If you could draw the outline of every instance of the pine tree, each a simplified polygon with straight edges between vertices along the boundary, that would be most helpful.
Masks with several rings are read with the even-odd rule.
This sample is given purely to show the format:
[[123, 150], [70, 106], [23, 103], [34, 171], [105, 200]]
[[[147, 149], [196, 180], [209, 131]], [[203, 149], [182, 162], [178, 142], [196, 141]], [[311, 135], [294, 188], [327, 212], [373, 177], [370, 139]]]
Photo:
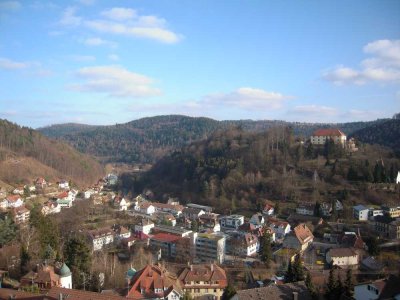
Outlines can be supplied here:
[[330, 299], [334, 299], [335, 297], [335, 293], [337, 286], [337, 284], [334, 275], [334, 270], [335, 269], [331, 268], [329, 274], [326, 293], [326, 298]]
[[20, 255], [20, 269], [21, 275], [25, 275], [29, 270], [29, 263], [31, 258], [25, 246], [23, 245], [21, 246]]
[[352, 278], [352, 270], [350, 269], [348, 269], [346, 274], [346, 278], [344, 284], [344, 289], [346, 296], [351, 297], [352, 297], [354, 290], [354, 286]]
[[292, 267], [294, 276], [293, 277], [293, 281], [295, 282], [304, 280], [304, 269], [302, 263], [300, 254], [297, 254], [295, 258], [294, 263]]
[[313, 285], [310, 272], [307, 271], [305, 280], [305, 284], [308, 290], [313, 297], [315, 296], [316, 292], [314, 285]]
[[318, 200], [317, 200], [314, 207], [314, 216], [316, 217], [320, 217], [321, 215], [320, 209], [321, 205]]
[[74, 237], [69, 239], [66, 244], [64, 250], [64, 254], [65, 262], [73, 271], [74, 275], [73, 280], [74, 280], [73, 285], [75, 286], [82, 287], [85, 276], [89, 280], [89, 274], [91, 263], [91, 252], [89, 248], [84, 241], [78, 238]]
[[292, 263], [291, 259], [289, 259], [288, 266], [285, 276], [285, 282], [289, 283], [292, 282], [293, 282], [294, 276]]
[[261, 259], [265, 264], [267, 268], [269, 268], [271, 259], [272, 257], [271, 240], [271, 236], [268, 229], [270, 228], [266, 227], [265, 226], [262, 240], [262, 250]]
[[337, 282], [335, 292], [335, 299], [339, 299], [342, 294], [344, 293], [344, 289], [340, 273], [338, 272], [337, 278]]

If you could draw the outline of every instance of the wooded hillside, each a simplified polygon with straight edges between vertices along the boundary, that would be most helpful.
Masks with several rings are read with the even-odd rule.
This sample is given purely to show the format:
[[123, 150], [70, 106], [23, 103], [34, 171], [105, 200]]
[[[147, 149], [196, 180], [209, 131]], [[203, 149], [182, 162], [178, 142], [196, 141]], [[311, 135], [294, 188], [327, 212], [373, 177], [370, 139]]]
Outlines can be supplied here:
[[71, 180], [78, 185], [94, 183], [97, 179], [103, 175], [103, 169], [99, 163], [86, 155], [80, 153], [68, 145], [62, 142], [49, 139], [33, 129], [25, 127], [21, 127], [6, 120], [0, 120], [0, 179], [8, 183], [28, 183], [36, 177], [41, 176], [56, 180], [64, 178]]

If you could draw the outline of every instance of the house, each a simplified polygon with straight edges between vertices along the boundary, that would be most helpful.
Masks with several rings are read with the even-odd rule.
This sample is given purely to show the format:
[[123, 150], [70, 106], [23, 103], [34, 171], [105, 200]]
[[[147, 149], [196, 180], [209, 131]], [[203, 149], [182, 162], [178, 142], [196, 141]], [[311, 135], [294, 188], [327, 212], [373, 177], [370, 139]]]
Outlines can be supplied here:
[[355, 232], [344, 232], [344, 233], [338, 236], [337, 241], [340, 246], [344, 248], [350, 247], [356, 249], [366, 249], [366, 245], [361, 236], [360, 233], [356, 234]]
[[190, 296], [195, 299], [201, 298], [202, 299], [221, 299], [224, 290], [228, 284], [226, 273], [224, 269], [215, 264], [200, 264], [198, 265], [191, 265], [185, 268], [179, 275], [178, 279], [185, 293], [189, 293]]
[[155, 210], [158, 212], [164, 212], [173, 214], [176, 218], [177, 217], [181, 215], [184, 208], [183, 206], [176, 202], [168, 203], [163, 203], [156, 202], [152, 203], [155, 208]]
[[265, 220], [263, 214], [259, 213], [256, 213], [250, 218], [249, 223], [253, 224], [256, 228], [260, 228], [264, 226], [265, 222]]
[[220, 220], [221, 227], [227, 229], [238, 229], [243, 223], [244, 225], [244, 216], [242, 215], [232, 215], [228, 216], [223, 216]]
[[383, 263], [382, 263], [373, 257], [371, 256], [369, 256], [367, 257], [361, 261], [360, 265], [360, 269], [364, 271], [373, 272], [374, 272], [377, 274], [381, 273], [384, 271], [384, 267]]
[[313, 203], [300, 203], [296, 208], [296, 213], [302, 215], [306, 215], [313, 216], [314, 214], [314, 210], [315, 204]]
[[24, 187], [22, 186], [18, 187], [16, 187], [13, 191], [12, 193], [16, 195], [23, 195], [24, 193]]
[[115, 207], [120, 211], [127, 211], [128, 207], [128, 203], [125, 199], [124, 197], [116, 196], [113, 201], [114, 207]]
[[270, 204], [266, 203], [268, 204], [265, 204], [265, 205], [262, 212], [264, 215], [271, 216], [274, 214], [274, 207]]
[[358, 220], [362, 221], [366, 221], [368, 220], [369, 208], [363, 205], [358, 205], [353, 207], [353, 217]]
[[291, 230], [291, 227], [289, 223], [285, 221], [277, 220], [279, 219], [269, 218], [267, 222], [267, 225], [275, 232], [276, 236], [277, 239], [281, 239], [285, 237]]
[[371, 222], [372, 221], [376, 218], [375, 217], [379, 216], [383, 216], [384, 214], [384, 213], [383, 209], [371, 208], [369, 210], [368, 218]]
[[143, 233], [147, 235], [149, 234], [154, 227], [154, 223], [148, 219], [147, 218], [143, 218], [140, 223], [135, 225], [134, 229], [136, 233], [142, 232]]
[[61, 189], [69, 189], [69, 182], [66, 180], [62, 180], [58, 182], [58, 187]]
[[182, 213], [185, 218], [191, 220], [198, 220], [201, 215], [205, 214], [205, 211], [203, 209], [194, 207], [187, 207], [183, 209]]
[[303, 223], [302, 223], [295, 227], [294, 227], [293, 231], [289, 234], [285, 236], [283, 243], [283, 247], [286, 248], [291, 248], [295, 249], [300, 252], [302, 252], [306, 250], [309, 245], [313, 242], [314, 237], [307, 225]]
[[339, 266], [353, 266], [358, 265], [358, 255], [354, 249], [352, 248], [331, 248], [326, 254], [326, 260], [328, 264]]
[[300, 223], [306, 223], [306, 224], [310, 223], [314, 226], [317, 226], [323, 224], [323, 219], [320, 217], [311, 216], [307, 215], [291, 214], [290, 215], [287, 219], [287, 220], [290, 224], [293, 227], [297, 226]]
[[114, 174], [111, 174], [111, 173], [106, 176], [105, 181], [107, 184], [107, 185], [111, 186], [116, 185], [118, 180], [118, 176]]
[[392, 218], [387, 215], [383, 215], [385, 216], [376, 216], [373, 223], [375, 231], [381, 236], [386, 238], [395, 239], [399, 239], [400, 237], [400, 218]]
[[114, 233], [111, 228], [106, 227], [106, 228], [97, 229], [91, 230], [87, 232], [89, 240], [91, 243], [93, 251], [97, 251], [102, 249], [107, 245], [112, 244], [114, 241]]
[[147, 215], [151, 215], [155, 213], [155, 208], [152, 204], [151, 202], [142, 202], [138, 207], [139, 212], [140, 212]]
[[43, 215], [45, 215], [57, 213], [61, 212], [61, 207], [57, 202], [53, 201], [46, 201], [43, 206], [41, 211]]
[[219, 222], [218, 220], [219, 214], [213, 213], [205, 213], [207, 214], [202, 214], [199, 218], [199, 220], [200, 228], [208, 230], [208, 229], [214, 232], [218, 232], [221, 231], [221, 227]]
[[48, 290], [53, 287], [56, 286], [61, 286], [60, 277], [59, 275], [55, 273], [54, 267], [49, 265], [42, 265], [44, 266], [40, 266], [36, 274], [36, 272], [31, 271], [25, 275], [21, 278], [21, 286], [29, 286], [33, 284], [35, 284], [41, 290]]
[[263, 236], [264, 232], [264, 230], [268, 230], [268, 231], [270, 235], [271, 242], [275, 242], [276, 240], [276, 235], [274, 231], [270, 228], [268, 227], [256, 228], [253, 224], [249, 223], [243, 223], [237, 230], [240, 234], [250, 233], [254, 235], [259, 238], [260, 238]]
[[174, 226], [162, 225], [161, 224], [154, 227], [154, 232], [156, 233], [160, 232], [167, 233], [182, 237], [189, 237], [192, 232], [192, 230], [189, 230], [183, 227]]
[[8, 208], [14, 208], [21, 207], [24, 203], [19, 195], [10, 195], [6, 197], [6, 198], [8, 202]]
[[387, 215], [392, 218], [399, 218], [400, 216], [400, 206], [390, 206], [384, 205], [386, 206], [382, 206], [383, 213], [386, 215]]
[[6, 210], [8, 207], [9, 203], [7, 199], [3, 199], [1, 200], [0, 201], [0, 209]]
[[258, 238], [254, 235], [250, 233], [247, 233], [243, 236], [244, 240], [245, 249], [244, 253], [246, 256], [250, 256], [254, 255], [259, 251], [260, 245]]
[[342, 211], [343, 209], [343, 205], [340, 201], [336, 199], [334, 202], [335, 203], [329, 202], [325, 202], [321, 203], [320, 207], [320, 211], [323, 217], [324, 216], [329, 216], [332, 214], [333, 208], [333, 203], [335, 206], [336, 211]]
[[204, 205], [201, 205], [193, 203], [189, 203], [185, 205], [187, 206], [185, 207], [192, 208], [197, 208], [202, 210], [207, 213], [211, 213], [213, 209], [213, 207]]
[[282, 284], [250, 289], [236, 291], [238, 292], [230, 300], [263, 300], [267, 299], [276, 300], [280, 299], [295, 300], [309, 300], [313, 299], [313, 298], [303, 280], [298, 282]]
[[89, 189], [84, 192], [84, 197], [85, 199], [89, 199], [91, 196], [92, 195], [98, 192], [93, 189]]
[[179, 300], [184, 294], [177, 276], [166, 269], [161, 265], [158, 264], [154, 265], [148, 265], [134, 274], [131, 280], [130, 288], [127, 295], [127, 298], [140, 299], [156, 299]]
[[369, 299], [373, 300], [378, 299], [400, 299], [400, 276], [390, 275], [387, 278], [359, 284], [354, 285], [354, 300], [362, 300]]
[[323, 145], [329, 140], [333, 140], [335, 144], [340, 144], [344, 146], [345, 146], [346, 142], [346, 136], [343, 132], [338, 129], [317, 129], [312, 135], [310, 139], [312, 145]]
[[23, 224], [29, 221], [30, 216], [30, 212], [25, 206], [22, 206], [14, 208], [12, 210], [13, 219], [16, 224]]
[[203, 233], [191, 232], [191, 242], [193, 246], [193, 252], [195, 257], [205, 262], [216, 262], [222, 264], [225, 260], [226, 238], [225, 234], [219, 233], [212, 233], [214, 234], [207, 233]]
[[161, 252], [162, 256], [171, 257], [176, 257], [176, 245], [178, 241], [182, 239], [182, 237], [175, 235], [167, 233], [155, 233], [150, 239], [150, 247], [151, 247], [157, 250], [161, 250]]
[[123, 226], [114, 226], [115, 238], [115, 239], [120, 240], [124, 239], [129, 238], [131, 237], [131, 233], [129, 229]]
[[43, 189], [47, 186], [47, 182], [46, 181], [43, 177], [40, 177], [35, 180], [35, 185], [37, 189]]

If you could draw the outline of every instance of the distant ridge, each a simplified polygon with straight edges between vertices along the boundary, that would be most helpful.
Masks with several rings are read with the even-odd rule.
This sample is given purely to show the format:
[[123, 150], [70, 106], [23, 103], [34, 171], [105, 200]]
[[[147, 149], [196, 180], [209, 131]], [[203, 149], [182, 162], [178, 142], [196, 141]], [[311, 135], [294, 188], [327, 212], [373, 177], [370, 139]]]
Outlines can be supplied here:
[[386, 119], [366, 122], [334, 123], [316, 123], [290, 122], [279, 120], [262, 120], [258, 121], [248, 120], [233, 120], [219, 121], [204, 117], [191, 117], [180, 115], [161, 115], [163, 116], [147, 117], [121, 124], [102, 126], [97, 126], [71, 123], [54, 125], [37, 129], [42, 133], [47, 136], [64, 140], [81, 152], [95, 156], [106, 162], [124, 162], [153, 163], [162, 157], [194, 141], [206, 139], [217, 130], [224, 130], [231, 127], [239, 127], [247, 131], [261, 132], [276, 126], [290, 126], [296, 136], [308, 137], [315, 130], [321, 128], [338, 128], [348, 135], [356, 131], [377, 123], [384, 122]]

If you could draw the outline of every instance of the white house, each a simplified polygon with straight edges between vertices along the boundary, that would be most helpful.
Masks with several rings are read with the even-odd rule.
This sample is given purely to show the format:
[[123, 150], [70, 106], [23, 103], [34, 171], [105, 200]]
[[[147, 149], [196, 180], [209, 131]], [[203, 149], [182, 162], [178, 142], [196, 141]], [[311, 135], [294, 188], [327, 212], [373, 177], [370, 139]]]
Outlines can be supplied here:
[[355, 219], [362, 221], [366, 221], [368, 220], [369, 210], [370, 209], [363, 205], [358, 205], [353, 207], [353, 215]]
[[249, 221], [249, 223], [253, 224], [256, 228], [260, 228], [264, 226], [265, 222], [265, 220], [263, 214], [259, 213], [257, 213], [253, 215]]
[[120, 211], [125, 211], [127, 210], [129, 205], [127, 201], [126, 201], [124, 197], [122, 197], [118, 196], [114, 198], [114, 206]]
[[110, 244], [114, 242], [114, 233], [111, 228], [103, 228], [101, 229], [97, 229], [88, 231], [88, 237], [92, 244], [93, 251], [97, 251], [102, 249], [105, 246]]
[[134, 229], [136, 233], [142, 232], [147, 235], [149, 235], [149, 234], [154, 227], [155, 226], [154, 223], [146, 218], [143, 218], [141, 222], [141, 223], [135, 225]]
[[310, 139], [311, 143], [311, 144], [318, 145], [323, 145], [325, 144], [327, 140], [333, 140], [335, 144], [341, 144], [344, 146], [346, 142], [347, 137], [346, 136], [343, 132], [338, 129], [319, 129], [314, 132]]
[[231, 229], [236, 229], [243, 224], [244, 224], [244, 216], [240, 215], [232, 215], [228, 216], [223, 216], [220, 220], [221, 227]]
[[62, 180], [58, 183], [58, 187], [61, 189], [68, 189], [69, 187], [69, 182], [66, 180]]
[[12, 213], [14, 222], [17, 224], [22, 224], [28, 222], [30, 217], [30, 211], [24, 206], [19, 206], [21, 207], [13, 208]]
[[139, 212], [143, 213], [144, 214], [151, 215], [155, 213], [155, 208], [152, 204], [151, 202], [145, 202], [139, 205]]
[[244, 254], [247, 256], [251, 256], [257, 253], [259, 250], [260, 245], [257, 236], [254, 235], [249, 233], [247, 233], [244, 235], [245, 245], [245, 249]]
[[384, 299], [391, 299], [400, 300], [400, 280], [399, 276], [389, 275], [389, 277], [384, 279], [380, 279], [370, 282], [354, 285], [354, 300], [364, 300], [369, 299], [367, 300]]
[[326, 261], [330, 264], [340, 266], [351, 266], [358, 265], [358, 254], [351, 248], [332, 248], [327, 252], [326, 257]]
[[21, 207], [23, 204], [23, 202], [20, 196], [18, 195], [10, 195], [6, 198], [8, 202], [8, 208], [14, 208]]
[[13, 191], [12, 193], [16, 195], [23, 195], [24, 193], [24, 187], [22, 186], [18, 187], [16, 187]]
[[56, 201], [61, 208], [69, 208], [72, 206], [73, 202], [75, 199], [72, 194], [71, 191], [67, 192], [68, 191], [65, 191], [61, 193], [56, 197]]
[[43, 216], [44, 215], [52, 214], [61, 212], [61, 205], [60, 205], [56, 202], [51, 201], [47, 201], [42, 208], [41, 212], [42, 212]]
[[267, 223], [270, 228], [275, 232], [277, 240], [278, 239], [280, 239], [284, 237], [291, 231], [291, 227], [289, 223], [288, 222], [275, 219], [269, 218]]
[[92, 195], [98, 192], [93, 189], [89, 189], [84, 192], [84, 197], [85, 199], [89, 199], [91, 196]]
[[264, 207], [263, 210], [263, 214], [268, 216], [272, 216], [274, 213], [274, 207], [271, 205], [267, 203]]
[[296, 208], [296, 213], [302, 215], [314, 215], [314, 210], [315, 204], [313, 203], [301, 203], [303, 204], [299, 204]]

